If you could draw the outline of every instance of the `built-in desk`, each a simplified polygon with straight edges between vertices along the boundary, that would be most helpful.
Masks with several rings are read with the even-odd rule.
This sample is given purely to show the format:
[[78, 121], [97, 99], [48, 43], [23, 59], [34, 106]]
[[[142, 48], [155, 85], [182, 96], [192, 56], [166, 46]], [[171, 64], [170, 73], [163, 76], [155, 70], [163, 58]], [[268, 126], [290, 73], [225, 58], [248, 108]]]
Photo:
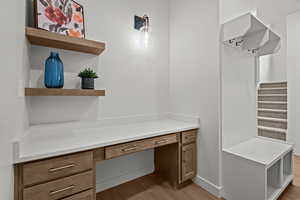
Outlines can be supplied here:
[[195, 177], [196, 173], [196, 154], [197, 150], [196, 143], [198, 123], [185, 122], [181, 121], [167, 119], [165, 120], [158, 120], [113, 126], [104, 126], [97, 122], [89, 123], [71, 123], [58, 125], [36, 126], [31, 128], [29, 133], [14, 144], [15, 158], [15, 200], [56, 200], [60, 199], [67, 200], [95, 200], [96, 196], [95, 167], [98, 162], [149, 149], [155, 149], [155, 172], [167, 178], [173, 186], [177, 188], [182, 185], [187, 181]]

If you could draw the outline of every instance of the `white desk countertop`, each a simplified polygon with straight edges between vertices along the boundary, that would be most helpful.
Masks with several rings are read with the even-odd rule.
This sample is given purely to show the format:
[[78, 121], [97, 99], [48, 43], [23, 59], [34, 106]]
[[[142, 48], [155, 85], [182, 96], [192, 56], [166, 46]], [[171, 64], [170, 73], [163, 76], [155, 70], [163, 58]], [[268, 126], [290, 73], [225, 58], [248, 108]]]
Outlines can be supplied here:
[[199, 128], [199, 124], [194, 122], [187, 122], [170, 119], [164, 119], [160, 120], [157, 120], [113, 126], [114, 125], [106, 125], [104, 126], [97, 122], [83, 122], [49, 125], [33, 126], [26, 135], [14, 144], [14, 155], [15, 153], [14, 163], [20, 163], [68, 154], [103, 147], [126, 142], [149, 138], [193, 129]]

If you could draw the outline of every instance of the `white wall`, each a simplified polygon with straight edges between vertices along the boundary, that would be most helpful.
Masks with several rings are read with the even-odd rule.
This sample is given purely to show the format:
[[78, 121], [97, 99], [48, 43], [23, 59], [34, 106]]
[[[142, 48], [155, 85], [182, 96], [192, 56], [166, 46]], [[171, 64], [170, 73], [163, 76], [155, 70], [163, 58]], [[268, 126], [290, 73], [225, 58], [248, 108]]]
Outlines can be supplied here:
[[[123, 116], [144, 115], [164, 113], [168, 110], [168, 95], [169, 43], [168, 39], [169, 33], [169, 25], [168, 0], [154, 0], [150, 1], [142, 0], [116, 0], [110, 1], [100, 0], [92, 0], [86, 1], [77, 1], [85, 7], [85, 15], [87, 38], [107, 42], [107, 48], [101, 56], [97, 56], [58, 50], [65, 65], [66, 79], [66, 88], [79, 87], [80, 79], [75, 76], [84, 66], [91, 66], [98, 70], [100, 77], [97, 81], [96, 87], [106, 89], [107, 93], [105, 98], [32, 98], [30, 109], [30, 122], [34, 124], [38, 123], [88, 119], [96, 119], [111, 118]], [[142, 15], [147, 14], [151, 17], [151, 28], [149, 45], [146, 49], [143, 38], [144, 34], [138, 31], [134, 30], [133, 25], [134, 14]], [[50, 51], [48, 48], [32, 47], [32, 67], [36, 70], [43, 69], [45, 60], [49, 55]], [[42, 84], [32, 81], [31, 85], [37, 85], [41, 86]], [[37, 76], [32, 76], [30, 80], [36, 80]]]
[[259, 78], [258, 80], [262, 82], [268, 82], [272, 81], [272, 77], [270, 71], [271, 73], [272, 63], [272, 55], [265, 55], [267, 56], [263, 56], [259, 58]]
[[[6, 74], [1, 80], [2, 91], [1, 112], [1, 160], [0, 199], [11, 200], [13, 195], [12, 178], [12, 161], [11, 142], [18, 135], [22, 133], [29, 123], [59, 122], [73, 120], [113, 118], [125, 116], [148, 115], [162, 114], [170, 110], [174, 113], [199, 116], [201, 120], [201, 129], [199, 138], [198, 181], [211, 189], [219, 192], [220, 180], [219, 156], [220, 150], [219, 121], [219, 42], [219, 9], [218, 0], [206, 1], [187, 0], [187, 1], [174, 0], [169, 7], [169, 0], [115, 0], [111, 1], [99, 0], [79, 1], [85, 8], [87, 38], [94, 39], [107, 42], [107, 49], [104, 54], [98, 57], [89, 55], [59, 50], [62, 58], [65, 63], [66, 79], [66, 87], [78, 86], [78, 79], [74, 82], [76, 74], [83, 65], [90, 65], [99, 71], [100, 78], [97, 82], [97, 88], [105, 88], [108, 96], [101, 98], [25, 98], [17, 95], [23, 93], [22, 88], [29, 85], [28, 76], [30, 72], [30, 86], [41, 86], [40, 71], [50, 51], [48, 48], [33, 47], [28, 51], [24, 34], [25, 18], [25, 1], [21, 3], [14, 0], [5, 2], [5, 8], [1, 13], [2, 19], [13, 16], [0, 34], [10, 45], [1, 45], [1, 57], [2, 61], [1, 74]], [[149, 172], [153, 170], [153, 151], [148, 151], [129, 156], [126, 168], [122, 159], [109, 161], [98, 167], [97, 183], [109, 182], [110, 186]], [[134, 14], [142, 15], [146, 13], [151, 17], [151, 29], [149, 47], [145, 48], [141, 33], [133, 30], [133, 18]], [[171, 87], [171, 109], [169, 109], [169, 83]], [[169, 69], [169, 54], [171, 58], [171, 64]], [[30, 54], [30, 64], [27, 58]], [[169, 28], [173, 32], [169, 35]], [[172, 12], [169, 17], [169, 8]], [[28, 69], [29, 64], [32, 68]]]
[[[66, 51], [58, 50], [65, 65], [66, 88], [79, 87], [79, 80], [76, 76], [80, 69], [86, 66], [94, 67], [98, 72], [100, 76], [96, 83], [96, 87], [106, 89], [107, 95], [101, 98], [77, 97], [66, 98], [62, 97], [36, 97], [28, 99], [29, 103], [30, 124], [68, 121], [75, 120], [91, 120], [143, 115], [155, 115], [167, 112], [169, 103], [169, 0], [163, 0], [89, 0], [77, 1], [84, 6], [87, 38], [106, 42], [107, 48], [103, 54], [99, 56], [90, 55]], [[107, 161], [98, 166], [97, 183], [100, 190], [153, 171], [153, 151], [147, 151], [111, 161]], [[34, 47], [31, 50], [31, 62], [32, 66], [31, 77], [31, 85], [41, 87], [43, 78], [40, 70], [44, 68], [44, 62], [50, 53], [50, 48]], [[145, 47], [144, 34], [134, 29], [134, 14], [140, 15], [149, 14], [151, 26], [149, 45]]]
[[2, 25], [0, 33], [1, 42], [0, 49], [1, 66], [0, 69], [1, 78], [0, 85], [1, 92], [0, 109], [1, 110], [0, 115], [0, 200], [13, 200], [13, 189], [12, 146], [13, 141], [23, 130], [26, 125], [26, 111], [24, 97], [24, 81], [26, 77], [25, 75], [28, 70], [28, 59], [24, 34], [25, 30], [24, 28], [25, 22], [25, 1], [9, 0], [2, 6], [6, 8], [0, 12], [1, 19], [10, 19], [8, 20], [2, 20]]
[[282, 42], [282, 46], [280, 51], [276, 54], [272, 55], [270, 63], [271, 67], [265, 66], [261, 67], [262, 73], [268, 72], [269, 76], [262, 76], [262, 78], [267, 78], [260, 81], [281, 81], [287, 79], [286, 60], [286, 42], [287, 38], [286, 31], [286, 18], [287, 14], [292, 12], [300, 8], [300, 2], [296, 0], [275, 1], [271, 0], [220, 0], [220, 19], [222, 23], [228, 20], [238, 16], [244, 13], [249, 12], [255, 10], [257, 11], [257, 17], [261, 19], [265, 24], [269, 24], [273, 30], [281, 36]]
[[[3, 27], [5, 27], [5, 29], [2, 28], [0, 33], [1, 41], [6, 43], [0, 46], [1, 58], [2, 66], [0, 69], [0, 74], [2, 75], [0, 87], [2, 92], [1, 96], [0, 111], [0, 125], [1, 129], [0, 140], [0, 199], [12, 199], [13, 195], [13, 190], [12, 161], [12, 149], [11, 142], [17, 133], [17, 129], [15, 125], [15, 120], [18, 104], [16, 97], [17, 85], [17, 79], [16, 75], [19, 68], [17, 65], [17, 60], [12, 58], [16, 56], [16, 49], [17, 45], [16, 38], [17, 37], [16, 32], [18, 18], [17, 17], [17, 11], [10, 12], [16, 8], [16, 1], [11, 1], [6, 4], [6, 8], [0, 14], [1, 19], [7, 18], [7, 16], [11, 14], [13, 16], [11, 20], [4, 21]], [[10, 84], [8, 88], [8, 81]]]
[[222, 24], [228, 21], [240, 16], [249, 12], [255, 11], [256, 13], [256, 8], [254, 2], [254, 0], [220, 0], [220, 21]]
[[253, 137], [257, 136], [256, 124], [256, 81], [255, 77], [256, 71], [255, 72], [256, 58], [246, 53], [228, 46], [222, 45], [222, 62], [221, 66], [222, 74], [222, 140], [223, 148], [229, 148], [235, 145], [253, 138]]
[[171, 112], [187, 115], [199, 116], [201, 120], [200, 130], [198, 144], [198, 181], [203, 185], [209, 185], [215, 192], [220, 185], [219, 170], [219, 152], [220, 148], [219, 139], [219, 103], [220, 97], [219, 93], [220, 89], [219, 52], [219, 0], [213, 0], [207, 1], [205, 0], [171, 0], [170, 4], [170, 70]]
[[289, 116], [288, 117], [289, 121], [288, 126], [288, 140], [296, 144], [295, 149], [296, 154], [300, 155], [300, 126], [299, 122], [300, 114], [300, 108], [299, 104], [300, 98], [300, 68], [299, 70], [300, 62], [300, 37], [299, 39], [300, 31], [300, 12], [295, 12], [297, 13], [292, 14], [287, 17], [287, 55], [288, 81], [289, 85], [288, 92], [289, 111], [288, 112]]

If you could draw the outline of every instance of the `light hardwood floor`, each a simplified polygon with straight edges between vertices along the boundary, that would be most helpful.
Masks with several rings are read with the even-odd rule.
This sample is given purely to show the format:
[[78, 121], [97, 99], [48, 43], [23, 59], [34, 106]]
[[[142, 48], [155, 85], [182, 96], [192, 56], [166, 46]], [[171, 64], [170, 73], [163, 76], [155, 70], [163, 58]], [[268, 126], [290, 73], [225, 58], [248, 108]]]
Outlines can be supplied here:
[[[121, 185], [97, 194], [97, 200], [221, 200], [211, 195], [204, 190], [200, 187], [194, 184], [191, 184], [179, 190], [175, 190], [165, 181], [156, 175], [152, 174]], [[300, 157], [295, 157], [295, 178], [294, 182], [278, 200], [300, 200]]]
[[159, 177], [153, 174], [146, 176], [124, 184], [97, 194], [97, 200], [201, 200], [220, 200], [214, 197], [198, 186], [194, 184], [191, 184], [184, 188], [179, 190], [176, 190], [171, 187], [170, 184], [165, 181]]

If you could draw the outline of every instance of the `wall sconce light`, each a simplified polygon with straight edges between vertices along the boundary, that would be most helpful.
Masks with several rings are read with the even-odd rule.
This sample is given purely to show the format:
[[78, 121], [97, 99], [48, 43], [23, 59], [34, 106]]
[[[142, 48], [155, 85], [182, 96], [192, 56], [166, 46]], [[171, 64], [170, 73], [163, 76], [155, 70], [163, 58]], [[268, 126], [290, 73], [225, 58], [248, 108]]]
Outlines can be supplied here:
[[150, 23], [149, 18], [147, 15], [142, 16], [144, 17], [136, 16], [135, 15], [134, 22], [134, 28], [137, 30], [144, 32], [147, 32], [145, 33], [149, 32], [149, 27]]
[[[136, 16], [134, 18], [134, 28], [137, 30], [142, 32], [144, 34], [142, 34], [138, 37], [141, 37], [139, 42], [141, 45], [142, 39], [144, 44], [143, 46], [146, 48], [148, 48], [149, 44], [149, 31], [150, 21], [148, 16], [146, 15], [142, 16], [144, 17]], [[145, 36], [142, 36], [143, 35]]]

